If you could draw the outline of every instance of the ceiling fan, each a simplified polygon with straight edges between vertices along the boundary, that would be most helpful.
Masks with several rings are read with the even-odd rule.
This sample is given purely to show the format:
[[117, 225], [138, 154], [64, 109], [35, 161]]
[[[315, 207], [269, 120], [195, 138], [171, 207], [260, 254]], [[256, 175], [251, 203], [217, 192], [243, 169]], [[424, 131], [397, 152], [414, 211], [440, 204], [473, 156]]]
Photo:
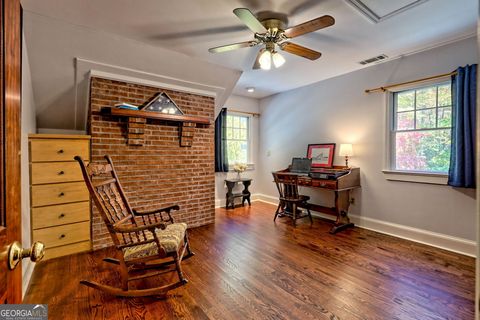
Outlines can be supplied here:
[[259, 45], [265, 45], [258, 53], [252, 69], [271, 69], [272, 60], [274, 65], [277, 68], [284, 64], [285, 60], [276, 50], [277, 47], [281, 50], [312, 60], [316, 60], [321, 56], [320, 52], [296, 44], [289, 41], [290, 39], [331, 26], [336, 22], [332, 16], [326, 15], [286, 29], [288, 21], [286, 15], [273, 12], [262, 12], [258, 14], [258, 19], [248, 8], [237, 8], [232, 11], [248, 28], [254, 32], [254, 40], [237, 43], [210, 48], [208, 52], [215, 53], [220, 53], [246, 47], [253, 47]]

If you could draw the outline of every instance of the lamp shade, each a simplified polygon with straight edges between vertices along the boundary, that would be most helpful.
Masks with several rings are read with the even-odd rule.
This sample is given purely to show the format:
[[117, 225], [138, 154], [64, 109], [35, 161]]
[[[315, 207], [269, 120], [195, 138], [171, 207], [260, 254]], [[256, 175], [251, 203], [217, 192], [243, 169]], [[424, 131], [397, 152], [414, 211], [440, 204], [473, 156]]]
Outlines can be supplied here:
[[270, 51], [266, 50], [261, 54], [261, 55], [259, 58], [259, 62], [261, 69], [268, 70], [270, 70], [272, 61], [272, 55]]
[[285, 63], [285, 59], [280, 53], [276, 52], [275, 51], [272, 55], [273, 65], [274, 63], [275, 68], [279, 68], [280, 67]]
[[353, 154], [353, 149], [352, 144], [340, 144], [339, 155], [340, 156], [352, 156]]

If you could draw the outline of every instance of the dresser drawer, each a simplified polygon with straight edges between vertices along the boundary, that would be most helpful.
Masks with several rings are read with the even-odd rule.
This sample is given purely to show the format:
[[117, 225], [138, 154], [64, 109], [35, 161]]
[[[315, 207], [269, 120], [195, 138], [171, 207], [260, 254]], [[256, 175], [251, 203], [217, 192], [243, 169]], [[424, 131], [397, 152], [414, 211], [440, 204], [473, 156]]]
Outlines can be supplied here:
[[45, 207], [32, 208], [32, 229], [36, 229], [79, 222], [88, 221], [90, 220], [90, 204], [87, 200], [86, 202], [72, 203], [68, 204], [47, 206]]
[[330, 189], [337, 189], [337, 181], [331, 180], [322, 180], [314, 179], [316, 180], [312, 180], [312, 186], [315, 187], [320, 187]]
[[41, 229], [33, 230], [33, 241], [40, 241], [44, 243], [47, 249], [50, 247], [55, 247], [68, 244], [84, 241], [88, 241], [90, 238], [90, 222], [81, 222], [72, 224]]
[[30, 140], [30, 148], [31, 162], [40, 162], [63, 161], [73, 161], [75, 156], [77, 155], [81, 156], [84, 160], [89, 160], [89, 141], [87, 140], [52, 139], [48, 140], [38, 140]]
[[79, 165], [76, 161], [74, 162], [61, 162], [39, 163], [31, 163], [31, 184], [41, 184], [54, 183], [76, 181], [83, 181], [83, 176]]
[[45, 255], [43, 260], [52, 259], [57, 257], [69, 255], [81, 252], [90, 251], [91, 247], [90, 241], [83, 241], [81, 242], [55, 247], [46, 247], [45, 250]]
[[58, 204], [83, 201], [89, 200], [89, 193], [87, 188], [84, 182], [71, 182], [69, 183], [64, 183], [45, 185], [35, 185], [31, 187], [32, 203], [32, 207]]

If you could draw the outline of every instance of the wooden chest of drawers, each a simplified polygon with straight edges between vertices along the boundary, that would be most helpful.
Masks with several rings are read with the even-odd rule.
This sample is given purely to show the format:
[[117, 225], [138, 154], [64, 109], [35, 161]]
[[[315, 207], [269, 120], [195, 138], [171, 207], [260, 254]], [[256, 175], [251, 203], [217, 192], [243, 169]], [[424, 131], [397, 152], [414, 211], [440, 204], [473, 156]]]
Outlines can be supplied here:
[[90, 158], [90, 136], [75, 135], [31, 134], [29, 139], [31, 198], [31, 215], [32, 241], [42, 241], [46, 247], [45, 259], [48, 259], [84, 251], [91, 250], [90, 200], [88, 191], [82, 176], [79, 164], [74, 160], [74, 156], [79, 155], [87, 162]]

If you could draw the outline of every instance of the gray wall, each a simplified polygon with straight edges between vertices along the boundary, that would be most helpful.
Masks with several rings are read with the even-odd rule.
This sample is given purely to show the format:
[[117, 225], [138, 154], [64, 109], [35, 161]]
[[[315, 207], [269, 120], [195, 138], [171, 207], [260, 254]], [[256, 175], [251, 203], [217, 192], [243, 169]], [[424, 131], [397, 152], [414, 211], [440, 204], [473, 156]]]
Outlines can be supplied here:
[[[387, 181], [381, 171], [384, 167], [386, 128], [386, 94], [380, 93], [365, 94], [365, 89], [396, 83], [449, 72], [460, 66], [477, 62], [477, 50], [475, 37], [464, 40], [381, 64], [280, 94], [261, 100], [259, 161], [260, 165], [257, 176], [257, 191], [271, 197], [277, 197], [271, 178], [271, 171], [286, 168], [294, 156], [305, 156], [308, 143], [353, 143], [355, 155], [351, 160], [351, 164], [361, 168], [362, 188], [354, 193], [356, 202], [351, 208], [352, 213], [365, 217], [475, 241], [475, 193], [471, 190], [454, 189], [443, 185], [433, 185], [405, 182]], [[316, 192], [312, 194], [315, 202], [332, 201], [331, 195]], [[343, 164], [343, 159], [337, 153], [335, 163]]]
[[[253, 165], [253, 168], [246, 171], [240, 175], [244, 178], [252, 178], [253, 180], [251, 187], [249, 189], [253, 195], [257, 190], [257, 177], [258, 169], [259, 125], [259, 117], [250, 117], [250, 123], [251, 145], [250, 151], [251, 153], [251, 161]], [[259, 101], [258, 99], [235, 95], [231, 95], [226, 101], [225, 106], [228, 109], [232, 109], [246, 112], [259, 113]], [[230, 172], [226, 173], [215, 173], [215, 191], [216, 207], [225, 205], [226, 186], [224, 180], [228, 178], [236, 178], [238, 175], [234, 172]], [[241, 190], [242, 186], [239, 185], [235, 190]], [[218, 109], [216, 113], [217, 115], [220, 110]], [[235, 199], [239, 201], [241, 200]]]

